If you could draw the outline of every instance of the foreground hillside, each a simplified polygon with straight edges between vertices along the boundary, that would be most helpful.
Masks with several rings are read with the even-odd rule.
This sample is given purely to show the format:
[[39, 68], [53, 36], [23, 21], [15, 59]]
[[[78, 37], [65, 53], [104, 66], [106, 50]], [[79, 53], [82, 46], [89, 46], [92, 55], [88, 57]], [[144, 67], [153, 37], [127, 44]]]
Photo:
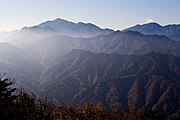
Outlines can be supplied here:
[[[36, 51], [36, 56], [28, 55], [20, 49], [9, 44], [0, 44], [1, 53], [0, 64], [1, 73], [6, 72], [8, 76], [15, 78], [16, 83], [28, 90], [35, 91], [38, 95], [42, 97], [46, 96], [57, 103], [62, 102], [74, 105], [74, 106], [83, 104], [85, 102], [90, 101], [103, 104], [107, 109], [114, 108], [119, 108], [123, 110], [133, 109], [136, 110], [142, 107], [149, 107], [155, 110], [163, 110], [165, 114], [175, 117], [178, 116], [179, 112], [180, 90], [179, 92], [180, 84], [180, 59], [172, 55], [154, 52], [152, 52], [145, 54], [147, 51], [140, 50], [144, 55], [120, 55], [116, 53], [111, 54], [103, 53], [98, 53], [99, 48], [93, 49], [95, 53], [89, 51], [77, 50], [73, 50], [68, 53], [74, 47], [78, 47], [70, 44], [72, 40], [74, 44], [80, 44], [74, 42], [71, 38], [64, 36], [62, 40], [56, 39], [51, 41], [53, 44], [47, 44], [44, 49], [40, 46], [38, 51]], [[82, 39], [86, 41], [80, 45], [89, 45], [89, 49], [91, 48], [91, 44], [87, 41], [90, 39]], [[115, 34], [115, 36], [125, 36], [130, 33], [122, 33], [120, 32]], [[165, 37], [165, 40], [170, 41], [174, 46], [179, 45]], [[59, 43], [63, 43], [63, 41], [68, 41], [63, 44], [64, 46], [63, 50]], [[113, 37], [112, 36], [106, 39], [102, 36], [98, 37], [102, 38], [107, 41]], [[85, 46], [78, 46], [82, 49], [85, 49]], [[42, 60], [49, 60], [49, 64], [45, 62]], [[54, 49], [50, 49], [55, 45]], [[116, 37], [113, 40], [117, 41]], [[47, 53], [48, 50], [53, 50]], [[163, 52], [165, 49], [161, 48]]]
[[130, 111], [124, 112], [118, 109], [111, 109], [110, 111], [106, 111], [103, 105], [98, 104], [98, 105], [93, 104], [89, 102], [85, 103], [81, 106], [74, 108], [70, 105], [61, 103], [61, 104], [56, 105], [52, 103], [46, 99], [40, 99], [36, 97], [33, 93], [29, 94], [21, 90], [20, 92], [16, 91], [16, 88], [12, 88], [12, 83], [10, 79], [5, 79], [1, 78], [0, 81], [0, 87], [1, 85], [0, 94], [0, 118], [3, 120], [105, 120], [140, 120], [144, 119], [151, 120], [165, 120], [166, 116], [159, 111], [150, 110], [150, 109], [144, 107], [136, 111]]
[[91, 52], [87, 51], [77, 50], [73, 50], [68, 54], [64, 56], [61, 60], [44, 74], [44, 80], [42, 86], [42, 92], [49, 97], [55, 101], [61, 102], [62, 101], [75, 105], [79, 105], [87, 101], [91, 101], [95, 103], [101, 103], [108, 108], [114, 107], [119, 108], [124, 110], [131, 109], [137, 109], [144, 106], [149, 107], [153, 109], [163, 110], [166, 114], [174, 116], [178, 115], [180, 107], [178, 106], [180, 97], [180, 80], [180, 59], [172, 55], [168, 55], [159, 53], [152, 52], [148, 54], [139, 56], [140, 55], [129, 55], [107, 54], [95, 54]]

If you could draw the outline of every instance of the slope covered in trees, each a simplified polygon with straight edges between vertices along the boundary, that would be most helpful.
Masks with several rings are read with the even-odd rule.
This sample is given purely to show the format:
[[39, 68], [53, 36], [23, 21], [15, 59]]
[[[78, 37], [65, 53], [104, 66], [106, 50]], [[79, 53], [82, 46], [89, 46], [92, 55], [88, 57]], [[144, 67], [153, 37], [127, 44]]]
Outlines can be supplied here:
[[13, 92], [16, 90], [11, 88], [12, 83], [9, 79], [5, 79], [1, 78], [0, 83], [0, 118], [3, 120], [105, 120], [103, 119], [110, 120], [145, 120], [143, 119], [152, 120], [162, 120], [166, 117], [162, 115], [156, 111], [153, 111], [148, 109], [142, 108], [136, 111], [132, 111], [124, 112], [113, 109], [110, 111], [105, 111], [105, 109], [103, 106], [90, 103], [86, 103], [81, 106], [74, 108], [71, 106], [67, 104], [63, 104], [57, 105], [50, 103], [46, 98], [45, 100], [39, 99], [33, 94], [29, 94], [23, 91], [17, 92], [16, 95], [13, 95]]
[[91, 52], [87, 51], [78, 50], [74, 50], [65, 56], [55, 65], [44, 74], [44, 79], [43, 83], [41, 87], [43, 93], [55, 101], [61, 102], [62, 101], [75, 105], [80, 105], [87, 101], [91, 101], [95, 103], [101, 103], [107, 107], [105, 108], [113, 108], [111, 107], [119, 108], [123, 110], [133, 109], [136, 110], [141, 107], [145, 106], [154, 109], [162, 110], [168, 115], [175, 116], [179, 114], [178, 110], [180, 109], [178, 105], [179, 104], [180, 92], [179, 90], [180, 86], [180, 59], [172, 55], [168, 54], [163, 54], [154, 52], [144, 55], [130, 55], [108, 54], [95, 54]]

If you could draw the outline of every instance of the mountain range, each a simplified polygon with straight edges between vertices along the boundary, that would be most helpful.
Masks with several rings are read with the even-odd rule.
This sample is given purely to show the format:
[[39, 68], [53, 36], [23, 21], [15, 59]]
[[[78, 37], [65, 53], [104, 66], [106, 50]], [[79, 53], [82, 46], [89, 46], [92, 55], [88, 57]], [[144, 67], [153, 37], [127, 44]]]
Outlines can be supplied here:
[[48, 21], [40, 24], [36, 26], [30, 27], [26, 27], [22, 28], [22, 31], [38, 32], [42, 32], [56, 34], [69, 36], [78, 37], [91, 37], [102, 34], [107, 34], [113, 31], [114, 30], [108, 29], [102, 29], [99, 27], [93, 24], [89, 23], [85, 23], [81, 22], [77, 23], [70, 22], [66, 20], [58, 18], [52, 21]]
[[27, 27], [22, 28], [21, 30], [3, 33], [0, 34], [0, 41], [5, 41], [9, 42], [14, 45], [19, 46], [23, 44], [32, 43], [45, 38], [54, 36], [59, 35], [63, 35], [73, 37], [86, 37], [84, 38], [92, 37], [97, 35], [106, 34], [113, 32], [113, 30], [111, 29], [103, 29], [93, 24], [89, 23], [85, 23], [79, 22], [80, 23], [75, 23], [62, 19], [59, 18], [51, 21], [47, 21], [35, 26]]
[[57, 61], [64, 55], [71, 51], [73, 49], [77, 49], [88, 50], [95, 53], [110, 53], [127, 54], [131, 54], [142, 55], [152, 51], [155, 51], [165, 53], [170, 53], [177, 56], [180, 56], [180, 42], [178, 41], [174, 41], [169, 38], [165, 36], [159, 35], [144, 35], [140, 33], [136, 32], [129, 31], [125, 32], [116, 31], [106, 35], [101, 35], [90, 38], [75, 38], [64, 36], [56, 36], [43, 39], [36, 42], [32, 44], [22, 46], [21, 48], [25, 51], [31, 56], [32, 56], [40, 62], [47, 65], [52, 64]]
[[147, 23], [149, 24], [137, 25], [136, 25], [132, 27], [128, 28], [122, 31], [136, 31], [146, 35], [164, 35], [174, 40], [179, 41], [180, 41], [180, 24], [175, 24], [163, 26], [159, 25], [161, 24], [155, 23]]
[[16, 83], [15, 85], [34, 92], [40, 97], [46, 96], [57, 103], [62, 102], [68, 103], [76, 106], [88, 101], [105, 105], [108, 109], [112, 107], [116, 107], [125, 110], [132, 109], [136, 110], [140, 107], [148, 107], [152, 109], [156, 109], [164, 112], [171, 119], [178, 119], [180, 112], [179, 104], [180, 102], [180, 58], [179, 25], [172, 25], [162, 26], [156, 23], [152, 23], [131, 27], [121, 31], [116, 31], [109, 29], [103, 29], [90, 23], [75, 23], [61, 19], [55, 19], [55, 20], [44, 22], [38, 25], [30, 27], [25, 27], [20, 30], [0, 34], [0, 39], [10, 43], [0, 43], [0, 73], [7, 73], [7, 77], [14, 78]]
[[42, 89], [43, 93], [51, 98], [56, 101], [70, 103], [74, 105], [79, 105], [87, 101], [91, 101], [95, 103], [100, 103], [108, 107], [118, 107], [124, 110], [131, 109], [137, 109], [144, 106], [149, 107], [156, 109], [163, 110], [167, 115], [175, 116], [179, 114], [180, 107], [178, 106], [180, 97], [179, 95], [180, 93], [179, 86], [180, 88], [180, 59], [172, 55], [168, 55], [159, 53], [152, 52], [145, 55], [130, 55], [108, 54], [104, 54], [102, 53], [96, 54], [89, 51], [73, 50], [66, 55], [56, 64], [46, 72], [44, 77], [44, 81], [42, 85]]

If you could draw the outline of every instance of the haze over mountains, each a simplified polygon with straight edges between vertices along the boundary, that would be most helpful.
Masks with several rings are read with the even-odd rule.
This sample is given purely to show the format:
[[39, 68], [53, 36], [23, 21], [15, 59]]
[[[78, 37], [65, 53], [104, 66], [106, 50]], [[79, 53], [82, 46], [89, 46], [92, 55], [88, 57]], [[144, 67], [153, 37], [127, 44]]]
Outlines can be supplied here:
[[16, 85], [19, 87], [24, 87], [29, 90], [36, 90], [38, 85], [36, 80], [41, 73], [40, 72], [42, 69], [40, 65], [39, 64], [20, 49], [8, 43], [0, 43], [0, 71], [2, 74], [6, 73], [8, 77], [13, 78], [16, 80]]
[[[38, 25], [30, 27], [25, 27], [20, 30], [2, 34], [1, 36], [3, 36], [1, 40], [0, 38], [1, 41], [7, 41], [15, 45], [20, 45], [26, 43], [31, 43], [40, 39], [41, 39], [52, 36], [61, 35], [69, 36], [74, 37], [91, 37], [102, 34], [107, 34], [113, 32], [113, 30], [109, 29], [103, 29], [97, 26], [90, 23], [81, 23], [83, 22], [76, 23], [70, 22], [59, 18], [52, 21], [50, 21], [44, 22]], [[5, 40], [3, 39], [4, 37], [5, 39]]]
[[96, 36], [92, 38], [75, 38], [64, 36], [56, 36], [43, 39], [36, 42], [32, 44], [20, 47], [30, 55], [36, 58], [42, 63], [49, 64], [54, 62], [52, 61], [56, 61], [64, 55], [71, 51], [72, 49], [76, 49], [89, 50], [96, 53], [111, 53], [126, 54], [130, 55], [131, 54], [142, 55], [152, 51], [155, 51], [165, 53], [170, 53], [177, 56], [180, 56], [180, 47], [179, 49], [180, 42], [177, 42], [170, 39], [168, 37], [156, 35], [144, 35], [137, 32], [123, 32], [117, 31], [111, 33], [107, 35], [102, 35]]
[[48, 21], [40, 24], [36, 26], [30, 27], [26, 27], [21, 30], [27, 31], [38, 32], [45, 32], [49, 33], [49, 32], [53, 34], [64, 35], [78, 37], [92, 37], [101, 34], [107, 34], [113, 31], [114, 30], [108, 29], [102, 29], [95, 25], [90, 23], [81, 23], [83, 22], [76, 23], [70, 22], [59, 18], [52, 21]]
[[35, 91], [40, 96], [46, 96], [57, 102], [65, 102], [74, 105], [81, 104], [86, 101], [90, 101], [103, 104], [108, 108], [115, 106], [125, 110], [129, 108], [136, 109], [143, 106], [161, 110], [174, 119], [179, 117], [180, 109], [178, 105], [180, 102], [180, 50], [180, 40], [179, 42], [180, 29], [180, 25], [172, 25], [162, 26], [156, 23], [151, 23], [143, 25], [139, 25], [120, 31], [116, 31], [109, 29], [103, 29], [90, 23], [74, 23], [61, 19], [57, 19], [52, 21], [48, 21], [38, 25], [30, 27], [25, 27], [20, 30], [7, 33], [2, 33], [0, 39], [10, 43], [0, 43], [0, 69], [2, 73], [6, 72], [7, 76], [15, 78], [16, 83], [17, 83], [29, 90]]

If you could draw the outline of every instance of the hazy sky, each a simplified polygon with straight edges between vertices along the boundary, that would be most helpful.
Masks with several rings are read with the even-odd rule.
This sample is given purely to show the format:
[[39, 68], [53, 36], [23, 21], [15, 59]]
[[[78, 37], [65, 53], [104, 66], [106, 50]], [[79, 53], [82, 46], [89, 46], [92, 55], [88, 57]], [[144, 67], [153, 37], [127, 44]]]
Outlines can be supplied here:
[[90, 22], [95, 24], [103, 28], [107, 28], [105, 27], [116, 29], [122, 29], [134, 25], [138, 23], [140, 24], [153, 21], [159, 22], [161, 25], [172, 23], [180, 23], [180, 0], [0, 0], [0, 31], [7, 31], [21, 28], [25, 26], [29, 26], [36, 25], [47, 20], [52, 20], [58, 18], [62, 18], [70, 21], [77, 22]]

